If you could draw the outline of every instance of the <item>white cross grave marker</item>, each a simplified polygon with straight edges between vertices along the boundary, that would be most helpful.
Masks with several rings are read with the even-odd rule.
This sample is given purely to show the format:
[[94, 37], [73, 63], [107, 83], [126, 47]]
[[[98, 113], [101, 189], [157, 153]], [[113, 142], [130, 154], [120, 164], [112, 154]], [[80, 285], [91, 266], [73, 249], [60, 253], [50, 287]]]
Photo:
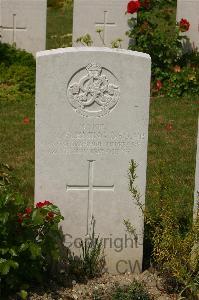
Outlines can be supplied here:
[[88, 191], [88, 195], [87, 214], [87, 223], [86, 236], [88, 236], [90, 232], [89, 225], [90, 227], [93, 217], [94, 219], [93, 212], [93, 203], [94, 199], [93, 192], [96, 191], [114, 191], [114, 185], [109, 186], [99, 185], [95, 185], [93, 184], [94, 176], [94, 165], [95, 161], [93, 160], [88, 160], [89, 163], [88, 168], [88, 184], [86, 185], [67, 185], [66, 188], [67, 191], [73, 190], [77, 190], [77, 191], [81, 190]]
[[2, 43], [15, 44], [16, 48], [22, 49], [35, 55], [37, 51], [44, 50], [46, 42], [46, 22], [47, 4], [47, 0], [0, 0], [0, 40]]
[[99, 26], [103, 28], [102, 35], [103, 44], [106, 45], [107, 41], [107, 33], [106, 31], [109, 26], [111, 27], [114, 26], [112, 27], [116, 26], [116, 23], [112, 22], [108, 22], [108, 11], [104, 11], [104, 18], [103, 22], [99, 22], [97, 23], [96, 21], [95, 25], [97, 26], [96, 30], [97, 30]]
[[[129, 44], [129, 38], [126, 34], [129, 30], [129, 25], [128, 23], [129, 15], [125, 13], [127, 9], [128, 0], [74, 0], [73, 19], [73, 46], [82, 46], [82, 44], [77, 42], [77, 39], [88, 34], [89, 34], [93, 43], [92, 46], [97, 46], [102, 47], [104, 46], [111, 47], [111, 44], [121, 38], [121, 48], [127, 49]], [[100, 34], [98, 31], [99, 28], [103, 30]]]
[[[90, 236], [90, 230], [94, 229], [102, 242], [106, 263], [109, 273], [118, 274], [129, 272], [140, 272], [142, 264], [144, 219], [142, 212], [129, 191], [129, 164], [132, 158], [137, 164], [136, 175], [136, 184], [141, 196], [140, 201], [144, 206], [145, 198], [149, 105], [150, 85], [150, 58], [147, 54], [119, 49], [84, 47], [76, 47], [39, 52], [37, 56], [36, 110], [35, 187], [35, 198], [37, 202], [47, 199], [58, 205], [65, 220], [60, 223], [66, 245], [70, 244], [70, 251], [77, 255], [81, 254], [80, 243], [87, 240], [86, 232]], [[138, 240], [128, 233], [124, 224], [124, 220], [129, 220], [135, 229]], [[92, 24], [99, 20], [99, 12]], [[115, 21], [110, 14], [110, 21]], [[108, 7], [101, 12], [109, 11]], [[86, 0], [81, 2], [87, 4]]]
[[12, 32], [12, 43], [16, 43], [16, 32], [17, 30], [21, 30], [26, 31], [27, 28], [25, 27], [17, 27], [16, 14], [13, 14], [13, 25], [9, 27], [10, 26], [1, 26], [2, 30], [2, 31], [7, 30], [11, 30]]

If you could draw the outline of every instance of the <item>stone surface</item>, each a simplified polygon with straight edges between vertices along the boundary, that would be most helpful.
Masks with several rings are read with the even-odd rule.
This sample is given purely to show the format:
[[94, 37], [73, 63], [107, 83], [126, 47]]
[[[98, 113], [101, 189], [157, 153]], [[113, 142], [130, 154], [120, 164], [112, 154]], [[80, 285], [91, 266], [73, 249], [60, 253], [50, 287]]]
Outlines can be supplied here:
[[198, 122], [198, 130], [197, 147], [196, 162], [196, 166], [195, 181], [195, 185], [194, 202], [194, 216], [196, 217], [198, 211], [199, 205], [199, 119]]
[[[77, 38], [84, 35], [88, 33], [91, 37], [93, 41], [93, 46], [104, 46], [111, 47], [111, 42], [119, 38], [123, 40], [121, 44], [124, 49], [128, 48], [129, 39], [125, 33], [129, 30], [128, 21], [130, 15], [126, 14], [128, 0], [74, 0], [73, 25], [73, 46], [82, 46], [81, 44], [76, 42]], [[96, 31], [98, 29], [102, 29], [101, 38]], [[133, 15], [136, 16], [136, 14]]]
[[17, 48], [25, 49], [26, 51], [31, 52], [34, 56], [37, 51], [45, 50], [46, 40], [46, 22], [47, 4], [47, 0], [0, 0], [0, 32], [1, 36], [0, 40], [4, 43], [15, 44]]
[[[61, 49], [41, 52], [37, 54], [36, 104], [36, 153], [35, 196], [36, 202], [46, 199], [52, 201], [59, 206], [65, 218], [62, 224], [62, 229], [65, 235], [65, 244], [78, 255], [80, 254], [79, 244], [80, 239], [88, 238], [92, 231], [92, 224], [95, 219], [95, 230], [96, 237], [100, 235], [105, 252], [108, 270], [112, 273], [137, 272], [141, 271], [143, 246], [143, 217], [141, 212], [129, 192], [128, 168], [132, 158], [138, 163], [136, 184], [141, 194], [141, 200], [144, 204], [146, 175], [149, 102], [150, 78], [150, 57], [146, 54], [124, 50], [84, 47]], [[138, 243], [127, 234], [123, 223], [124, 219], [129, 219], [135, 227], [138, 238]]]
[[199, 48], [199, 0], [178, 0], [177, 3], [177, 21], [180, 21], [182, 17], [188, 20], [190, 24], [190, 28], [189, 29], [185, 34], [189, 37], [190, 41], [191, 42], [186, 42], [184, 43], [185, 49], [195, 48]]

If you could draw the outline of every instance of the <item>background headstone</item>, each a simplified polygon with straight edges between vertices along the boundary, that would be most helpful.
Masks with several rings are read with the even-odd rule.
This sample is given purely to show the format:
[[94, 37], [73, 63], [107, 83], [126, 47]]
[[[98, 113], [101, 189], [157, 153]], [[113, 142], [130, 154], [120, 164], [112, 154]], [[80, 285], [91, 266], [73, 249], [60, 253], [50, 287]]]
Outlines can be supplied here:
[[1, 36], [0, 41], [3, 43], [15, 44], [17, 48], [25, 49], [26, 51], [31, 52], [34, 56], [37, 51], [45, 50], [46, 42], [46, 24], [47, 4], [47, 0], [0, 0], [0, 22]]
[[[59, 206], [65, 219], [62, 224], [67, 246], [71, 244], [71, 250], [79, 254], [78, 239], [88, 237], [92, 230], [92, 220], [96, 220], [95, 233], [97, 237], [98, 233], [103, 240], [108, 270], [113, 273], [140, 272], [142, 264], [143, 215], [133, 200], [129, 190], [128, 168], [132, 158], [138, 163], [136, 184], [141, 194], [141, 202], [144, 203], [145, 197], [149, 104], [150, 82], [150, 55], [125, 50], [102, 48], [83, 47], [62, 49], [41, 52], [37, 54], [36, 103], [36, 151], [35, 196], [36, 202], [46, 199], [52, 201]], [[124, 219], [129, 219], [135, 227], [138, 235], [138, 242], [136, 243], [133, 238], [127, 234], [123, 223]]]
[[[130, 30], [128, 24], [129, 15], [125, 13], [127, 9], [128, 0], [74, 0], [73, 21], [73, 46], [82, 46], [81, 44], [76, 42], [77, 38], [78, 38], [86, 34], [90, 35], [93, 41], [92, 46], [104, 46], [111, 47], [111, 43], [120, 37], [123, 40], [121, 44], [124, 49], [128, 49], [129, 39], [125, 33]], [[100, 39], [99, 33], [96, 32], [97, 29], [102, 29], [101, 37]]]
[[194, 217], [196, 217], [198, 212], [199, 206], [199, 119], [198, 122], [198, 130], [197, 147], [196, 161], [196, 165], [195, 182], [195, 186], [194, 203]]
[[198, 48], [199, 50], [199, 0], [178, 0], [177, 3], [177, 21], [179, 21], [183, 18], [188, 20], [190, 24], [190, 29], [186, 32], [182, 34], [184, 34], [188, 36], [190, 40], [190, 43], [185, 42], [185, 49]]

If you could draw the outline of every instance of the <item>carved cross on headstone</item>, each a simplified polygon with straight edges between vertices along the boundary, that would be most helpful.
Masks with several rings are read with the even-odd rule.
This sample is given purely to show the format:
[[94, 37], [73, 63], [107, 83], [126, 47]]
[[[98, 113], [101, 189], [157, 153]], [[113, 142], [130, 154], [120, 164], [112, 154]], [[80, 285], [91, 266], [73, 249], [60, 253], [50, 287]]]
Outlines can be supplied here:
[[3, 30], [8, 30], [12, 31], [12, 43], [16, 43], [16, 31], [20, 30], [25, 31], [26, 31], [26, 27], [17, 27], [16, 20], [16, 14], [13, 14], [13, 22], [12, 26], [8, 27], [10, 26], [3, 26], [2, 24], [1, 28], [3, 32]]
[[101, 185], [95, 185], [93, 184], [94, 174], [94, 165], [95, 161], [93, 160], [89, 160], [88, 171], [88, 184], [86, 185], [66, 185], [66, 190], [69, 191], [73, 190], [73, 191], [77, 190], [76, 191], [82, 190], [83, 191], [88, 191], [87, 213], [87, 223], [86, 236], [88, 236], [90, 232], [90, 229], [89, 229], [92, 223], [93, 217], [94, 219], [93, 212], [93, 202], [94, 198], [93, 193], [95, 191], [114, 191], [114, 185], [107, 186]]
[[104, 18], [103, 22], [96, 22], [95, 25], [96, 26], [99, 28], [103, 27], [102, 30], [103, 30], [102, 33], [102, 41], [105, 46], [106, 44], [106, 39], [107, 31], [107, 27], [113, 27], [117, 25], [113, 22], [108, 22], [108, 11], [104, 11]]

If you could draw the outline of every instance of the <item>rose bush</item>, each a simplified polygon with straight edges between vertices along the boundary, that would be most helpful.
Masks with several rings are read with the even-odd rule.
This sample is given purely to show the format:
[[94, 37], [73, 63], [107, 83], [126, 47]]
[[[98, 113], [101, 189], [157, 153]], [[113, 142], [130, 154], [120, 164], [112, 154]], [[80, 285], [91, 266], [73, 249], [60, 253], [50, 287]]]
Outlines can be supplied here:
[[[188, 38], [183, 33], [190, 29], [190, 25], [188, 19], [182, 19], [177, 25], [174, 17], [175, 15], [175, 8], [171, 6], [175, 4], [171, 1], [157, 0], [140, 0], [140, 5], [138, 10], [137, 8], [137, 19], [132, 16], [129, 22], [130, 29], [129, 36], [133, 41], [129, 48], [132, 50], [148, 53], [151, 57], [152, 61], [152, 95], [162, 94], [166, 94], [171, 97], [176, 96], [180, 96], [189, 91], [190, 92], [196, 94], [199, 92], [199, 87], [196, 83], [199, 79], [199, 53], [193, 49], [191, 53], [185, 53], [183, 47], [184, 42], [188, 43]], [[129, 3], [130, 6], [131, 1]]]
[[37, 203], [35, 207], [31, 205], [18, 194], [13, 194], [7, 187], [6, 183], [4, 184], [0, 184], [0, 279], [1, 283], [0, 288], [0, 298], [2, 299], [11, 292], [27, 289], [31, 285], [44, 283], [49, 278], [52, 276], [52, 267], [60, 258], [60, 249], [59, 247], [61, 238], [58, 226], [59, 223], [63, 218], [57, 206], [53, 205], [50, 201], [45, 201]]

